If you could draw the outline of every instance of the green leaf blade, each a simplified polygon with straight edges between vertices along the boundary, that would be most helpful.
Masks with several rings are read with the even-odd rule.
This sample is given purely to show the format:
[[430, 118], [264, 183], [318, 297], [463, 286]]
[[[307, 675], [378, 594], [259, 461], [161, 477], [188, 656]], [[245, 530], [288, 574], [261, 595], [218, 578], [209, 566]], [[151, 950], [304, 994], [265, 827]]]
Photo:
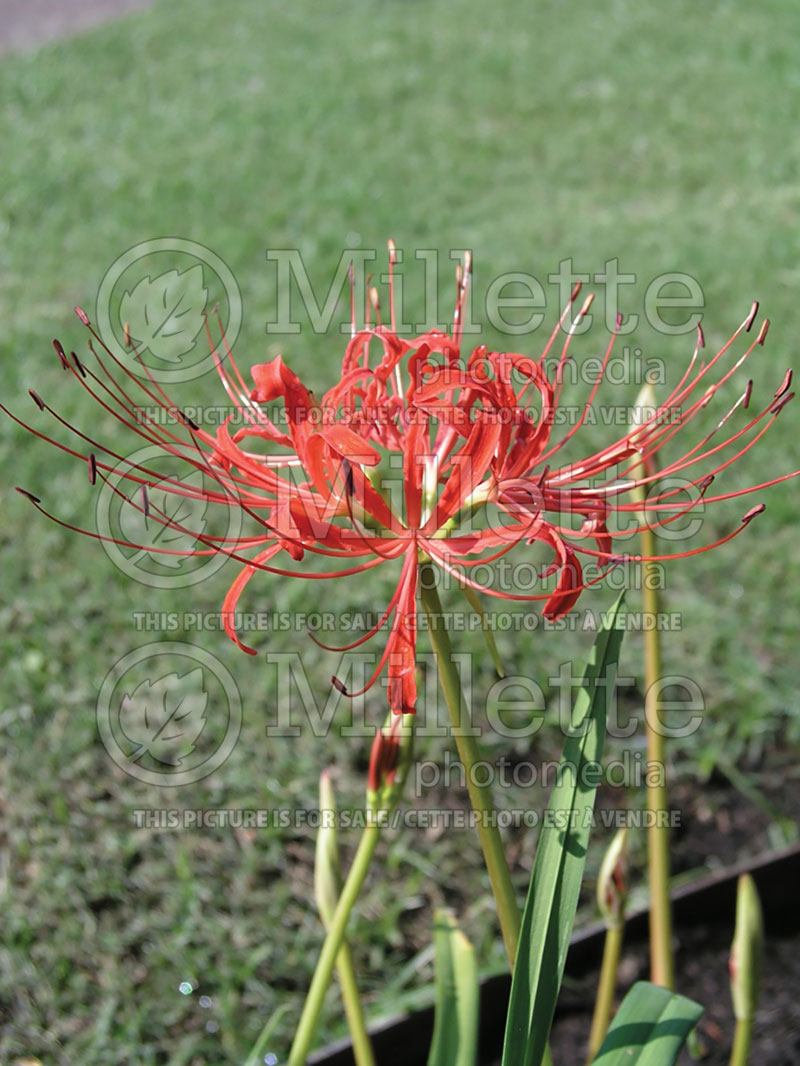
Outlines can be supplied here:
[[602, 756], [608, 707], [613, 689], [623, 632], [616, 624], [625, 597], [621, 594], [600, 629], [574, 703], [571, 736], [567, 739], [541, 832], [522, 923], [505, 1036], [502, 1066], [541, 1066], [559, 990], [580, 890], [599, 774], [599, 766]]
[[479, 1000], [477, 964], [472, 946], [458, 927], [454, 918], [449, 912], [440, 911], [436, 914], [434, 928], [434, 941], [436, 957], [436, 1000], [434, 1032], [427, 1066], [475, 1066], [477, 1049]]
[[703, 1008], [695, 1002], [649, 982], [637, 982], [626, 996], [594, 1061], [592, 1066], [673, 1066], [688, 1034], [702, 1015]]

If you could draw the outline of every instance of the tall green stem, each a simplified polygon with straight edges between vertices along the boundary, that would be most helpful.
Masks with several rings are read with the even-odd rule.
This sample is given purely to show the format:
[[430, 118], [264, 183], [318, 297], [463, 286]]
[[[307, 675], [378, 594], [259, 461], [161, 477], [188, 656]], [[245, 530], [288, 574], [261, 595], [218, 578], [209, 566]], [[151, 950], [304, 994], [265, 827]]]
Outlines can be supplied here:
[[589, 1041], [589, 1049], [587, 1065], [593, 1062], [607, 1032], [613, 1006], [624, 927], [620, 926], [607, 928], [600, 975]]
[[474, 736], [465, 732], [465, 703], [448, 633], [444, 625], [441, 605], [436, 587], [436, 574], [430, 563], [422, 563], [420, 580], [421, 598], [429, 624], [429, 633], [460, 759], [464, 768], [472, 807], [476, 814], [478, 832], [497, 907], [504, 943], [512, 970], [514, 963], [521, 922], [521, 916], [497, 824], [496, 813], [489, 789], [477, 782], [474, 768], [480, 760], [480, 753]]
[[[657, 775], [647, 774], [646, 805], [650, 816], [647, 830], [650, 913], [651, 981], [674, 991], [674, 963], [672, 947], [672, 925], [669, 889], [669, 825], [664, 736], [658, 716], [658, 701], [661, 666], [660, 634], [656, 622], [659, 611], [655, 564], [643, 560], [642, 567], [644, 616], [653, 618], [654, 624], [645, 630], [645, 680], [646, 692], [645, 707], [647, 754], [648, 763], [657, 765]], [[655, 541], [652, 529], [642, 531], [642, 555], [649, 556], [655, 555]]]
[[730, 1061], [730, 1066], [747, 1066], [752, 1038], [753, 1026], [753, 1018], [743, 1018], [736, 1021], [734, 1040]]
[[344, 1007], [351, 1039], [356, 1066], [375, 1066], [374, 1054], [368, 1033], [361, 1003], [354, 964], [348, 943], [344, 940], [336, 959], [336, 969], [339, 980]]
[[343, 941], [349, 916], [357, 900], [380, 836], [380, 826], [378, 822], [370, 821], [365, 828], [355, 856], [334, 912], [312, 980], [292, 1046], [287, 1066], [304, 1066], [313, 1040], [324, 1000]]

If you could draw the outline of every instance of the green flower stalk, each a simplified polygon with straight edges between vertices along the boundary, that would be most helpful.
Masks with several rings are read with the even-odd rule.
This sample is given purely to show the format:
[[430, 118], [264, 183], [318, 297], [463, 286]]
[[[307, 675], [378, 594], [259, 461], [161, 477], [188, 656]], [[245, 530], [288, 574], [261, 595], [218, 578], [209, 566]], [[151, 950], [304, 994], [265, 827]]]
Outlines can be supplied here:
[[593, 1062], [607, 1032], [612, 1012], [624, 929], [625, 911], [628, 893], [628, 855], [627, 848], [628, 830], [624, 827], [616, 833], [607, 851], [599, 872], [597, 890], [597, 901], [606, 929], [603, 957], [590, 1035], [587, 1063]]
[[753, 1024], [761, 993], [763, 966], [764, 936], [762, 911], [756, 886], [751, 876], [745, 873], [738, 880], [735, 932], [729, 960], [731, 993], [736, 1021], [735, 1037], [730, 1062], [731, 1066], [746, 1066], [751, 1044]]
[[[329, 773], [324, 770], [320, 777], [320, 827], [317, 838], [314, 874], [314, 893], [318, 909], [326, 930], [330, 928], [342, 888], [342, 877], [338, 842], [337, 815], [334, 791]], [[344, 938], [335, 960], [356, 1066], [375, 1066], [375, 1060], [360, 1000], [355, 969], [348, 941]]]
[[[649, 821], [647, 831], [648, 876], [650, 892], [650, 925], [651, 981], [674, 991], [674, 962], [672, 946], [672, 922], [669, 889], [670, 866], [668, 821], [666, 816], [668, 799], [664, 770], [657, 782], [648, 781], [646, 785], [646, 809], [654, 815]], [[665, 767], [666, 756], [663, 732], [659, 728], [656, 703], [662, 669], [660, 633], [655, 625], [645, 629], [645, 711], [647, 756], [649, 764]], [[636, 491], [642, 505], [641, 537], [642, 555], [642, 598], [645, 617], [658, 618], [659, 600], [655, 577], [655, 536], [648, 519], [646, 504], [648, 485], [641, 485]], [[633, 410], [633, 424], [645, 424], [659, 408], [652, 385], [646, 384], [640, 392]], [[642, 460], [636, 475], [646, 479], [655, 477], [655, 463], [651, 456]]]

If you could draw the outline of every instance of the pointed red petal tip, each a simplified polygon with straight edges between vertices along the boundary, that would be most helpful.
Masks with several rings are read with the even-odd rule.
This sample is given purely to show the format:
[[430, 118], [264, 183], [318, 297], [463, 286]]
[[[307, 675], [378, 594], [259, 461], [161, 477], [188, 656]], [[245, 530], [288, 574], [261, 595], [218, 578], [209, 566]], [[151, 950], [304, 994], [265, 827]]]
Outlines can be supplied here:
[[759, 307], [759, 301], [754, 301], [749, 315], [745, 322], [745, 331], [749, 332], [751, 328]]
[[698, 323], [697, 326], [698, 344], [698, 348], [702, 349], [705, 348], [705, 340], [704, 333], [702, 327], [700, 323]]
[[97, 476], [97, 467], [94, 453], [89, 453], [87, 460], [89, 480], [91, 485], [95, 485]]
[[143, 510], [145, 521], [148, 519], [150, 511], [149, 500], [147, 488], [143, 483], [140, 490]]
[[771, 407], [770, 411], [773, 415], [777, 415], [794, 397], [796, 393], [793, 392], [785, 394]]
[[335, 689], [345, 696], [349, 695], [348, 694], [347, 689], [343, 682], [334, 675], [331, 678], [331, 683]]
[[24, 496], [28, 499], [33, 503], [38, 505], [42, 502], [39, 497], [28, 491], [18, 486], [15, 486], [15, 491]]
[[753, 385], [753, 381], [751, 378], [748, 382], [744, 395], [743, 409], [748, 409], [751, 397]]
[[45, 411], [45, 404], [38, 394], [33, 389], [29, 389], [29, 394], [41, 411]]
[[59, 357], [61, 363], [62, 369], [69, 369], [69, 365], [64, 348], [58, 339], [54, 339], [52, 343], [55, 350]]
[[83, 378], [87, 377], [86, 371], [83, 365], [76, 352], [71, 351], [70, 355], [76, 368], [77, 368]]
[[766, 505], [762, 503], [751, 508], [742, 518], [742, 523], [746, 525], [757, 516], [765, 511]]
[[789, 388], [791, 384], [793, 376], [793, 369], [788, 369], [781, 384], [774, 394], [774, 399], [779, 399]]
[[74, 310], [76, 314], [84, 325], [88, 326], [90, 325], [90, 321], [88, 316], [82, 308], [78, 306], [74, 306]]
[[765, 341], [770, 324], [770, 320], [768, 318], [764, 320], [762, 325], [757, 338], [756, 343], [763, 346]]

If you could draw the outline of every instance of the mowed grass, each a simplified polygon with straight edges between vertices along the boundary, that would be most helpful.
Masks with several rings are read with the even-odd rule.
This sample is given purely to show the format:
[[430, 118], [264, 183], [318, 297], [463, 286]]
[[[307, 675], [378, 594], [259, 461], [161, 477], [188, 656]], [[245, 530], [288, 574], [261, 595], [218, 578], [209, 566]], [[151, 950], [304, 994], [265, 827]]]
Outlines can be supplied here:
[[[766, 348], [753, 355], [754, 396], [764, 404], [795, 357], [800, 327], [800, 139], [799, 10], [784, 3], [590, 3], [374, 0], [289, 6], [248, 0], [216, 5], [167, 2], [79, 39], [1, 61], [0, 362], [3, 401], [48, 433], [59, 429], [25, 395], [30, 385], [80, 427], [123, 452], [136, 446], [76, 388], [66, 388], [50, 345], [53, 335], [82, 352], [86, 337], [70, 308], [93, 305], [104, 274], [125, 248], [171, 234], [203, 243], [223, 258], [239, 282], [245, 309], [236, 355], [244, 367], [279, 352], [320, 393], [338, 376], [346, 300], [329, 334], [266, 335], [279, 296], [266, 249], [297, 248], [322, 295], [346, 246], [383, 249], [389, 235], [405, 250], [409, 316], [421, 316], [423, 282], [414, 249], [437, 249], [443, 325], [453, 288], [450, 249], [472, 248], [476, 264], [474, 318], [486, 324], [483, 298], [494, 276], [526, 270], [543, 281], [571, 256], [575, 270], [595, 274], [614, 257], [637, 281], [622, 288], [622, 311], [641, 314], [648, 284], [663, 272], [685, 271], [703, 286], [706, 342], [719, 347], [759, 297], [772, 324]], [[218, 632], [134, 628], [134, 612], [214, 612], [236, 570], [233, 565], [194, 588], [165, 592], [132, 583], [91, 543], [49, 524], [12, 491], [17, 483], [36, 493], [66, 521], [93, 528], [95, 498], [83, 467], [5, 421], [0, 424], [3, 583], [0, 712], [0, 1058], [32, 1053], [57, 1064], [238, 1062], [274, 1008], [289, 1004], [273, 1050], [283, 1055], [322, 939], [311, 899], [312, 829], [158, 831], [135, 828], [132, 811], [143, 808], [314, 809], [318, 771], [333, 765], [343, 804], [359, 804], [368, 751], [365, 738], [265, 735], [276, 714], [276, 678], [265, 652], [298, 652], [321, 703], [338, 660], [293, 630], [258, 635], [259, 657], [245, 657]], [[670, 568], [664, 605], [683, 616], [665, 649], [666, 669], [699, 685], [706, 707], [702, 730], [674, 752], [690, 775], [737, 762], [749, 769], [776, 740], [797, 751], [798, 496], [792, 483], [715, 510], [702, 531], [710, 541], [733, 526], [750, 503], [764, 498], [768, 509], [733, 546]], [[226, 764], [204, 781], [175, 791], [137, 783], [116, 769], [100, 743], [94, 716], [98, 690], [111, 665], [137, 646], [158, 639], [187, 640], [214, 654], [233, 671], [243, 698], [243, 736]], [[429, 977], [430, 908], [448, 901], [462, 914], [485, 968], [504, 966], [473, 833], [409, 831], [390, 833], [352, 929], [372, 1017], [414, 1000]], [[392, 586], [389, 574], [324, 585], [266, 579], [251, 583], [247, 607], [288, 611], [373, 609], [383, 605]], [[538, 631], [497, 635], [508, 669], [535, 678], [552, 696], [560, 663], [581, 659], [593, 634]], [[762, 445], [727, 472], [732, 490], [800, 466], [796, 413], [790, 405]], [[694, 337], [668, 337], [644, 325], [629, 340], [678, 377]], [[532, 743], [485, 735], [489, 758], [540, 759], [559, 751], [552, 722]], [[475, 633], [458, 641], [473, 657], [473, 699], [479, 708], [493, 677]], [[537, 354], [546, 330], [509, 339], [486, 325], [480, 341]], [[514, 835], [512, 862], [521, 889], [530, 870], [535, 834]], [[175, 392], [180, 404], [219, 402], [213, 374]], [[623, 673], [641, 678], [641, 635], [631, 634], [624, 649]], [[464, 803], [458, 788], [413, 800], [424, 807]], [[322, 1037], [341, 1032], [341, 1012], [333, 992]], [[450, 742], [428, 737], [421, 756], [441, 761]], [[579, 356], [597, 355], [605, 340], [595, 332], [575, 347]], [[584, 596], [594, 613], [611, 604], [612, 589]], [[377, 687], [366, 704], [370, 722], [384, 715]], [[532, 802], [521, 789], [499, 797], [509, 807]], [[633, 380], [611, 396], [632, 402], [638, 387]], [[636, 710], [642, 691], [630, 682], [625, 705]], [[586, 443], [608, 438], [611, 428], [593, 427]], [[548, 320], [558, 313], [555, 289], [549, 286]]]

